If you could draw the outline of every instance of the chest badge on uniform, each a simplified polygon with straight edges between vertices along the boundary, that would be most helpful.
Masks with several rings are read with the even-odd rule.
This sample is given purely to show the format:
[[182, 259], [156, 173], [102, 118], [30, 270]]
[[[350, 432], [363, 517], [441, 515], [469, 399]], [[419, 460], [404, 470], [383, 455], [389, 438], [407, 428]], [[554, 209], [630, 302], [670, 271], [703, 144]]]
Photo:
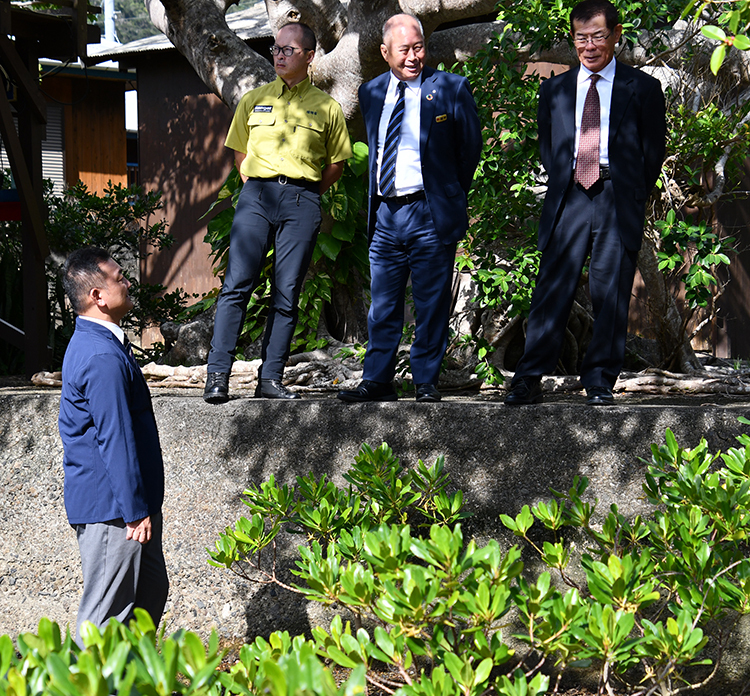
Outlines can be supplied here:
[[253, 111], [255, 113], [271, 113], [273, 109], [273, 105], [255, 105]]
[[441, 114], [443, 115], [438, 115], [435, 120], [436, 120], [437, 123], [440, 123], [446, 121], [448, 117], [447, 118], [447, 114]]
[[427, 94], [426, 95], [426, 99], [430, 101], [433, 99], [433, 94], [429, 93]]

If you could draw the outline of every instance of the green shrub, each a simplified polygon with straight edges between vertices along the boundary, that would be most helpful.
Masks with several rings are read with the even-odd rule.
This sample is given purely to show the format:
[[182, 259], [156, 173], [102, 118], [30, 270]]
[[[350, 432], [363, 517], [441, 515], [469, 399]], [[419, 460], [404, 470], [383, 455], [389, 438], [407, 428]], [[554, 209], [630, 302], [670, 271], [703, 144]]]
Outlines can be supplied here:
[[[196, 635], [182, 629], [169, 637], [157, 635], [149, 616], [140, 610], [128, 628], [113, 620], [102, 632], [86, 624], [82, 650], [45, 618], [35, 634], [21, 634], [15, 647], [8, 636], [0, 637], [0, 696], [106, 694], [228, 694], [286, 696], [355, 696], [367, 688], [410, 696], [533, 696], [558, 691], [562, 675], [580, 675], [581, 667], [598, 676], [600, 692], [668, 696], [707, 685], [716, 674], [739, 618], [750, 611], [750, 560], [748, 554], [750, 471], [750, 436], [739, 436], [739, 446], [718, 454], [709, 454], [705, 439], [693, 450], [682, 450], [668, 429], [664, 446], [653, 445], [643, 490], [654, 510], [650, 518], [625, 519], [614, 504], [602, 521], [596, 517], [596, 501], [586, 500], [587, 479], [576, 477], [571, 488], [501, 521], [536, 551], [548, 569], [533, 577], [524, 567], [517, 545], [504, 552], [494, 539], [482, 546], [464, 539], [459, 521], [466, 516], [460, 491], [448, 494], [443, 459], [406, 471], [385, 444], [374, 451], [365, 444], [345, 478], [349, 486], [340, 489], [324, 477], [298, 477], [296, 487], [278, 486], [273, 479], [244, 492], [250, 514], [220, 535], [210, 561], [251, 581], [272, 582], [324, 604], [345, 608], [355, 626], [337, 614], [327, 628], [316, 626], [309, 638], [277, 632], [241, 647], [238, 660], [226, 671], [219, 669], [223, 656], [214, 633], [205, 645]], [[294, 572], [299, 584], [287, 584], [276, 576], [275, 553], [265, 553], [284, 527], [305, 537]], [[568, 527], [584, 535], [588, 544], [575, 571], [573, 545], [560, 535]], [[528, 533], [539, 522], [550, 538], [540, 543]], [[338, 686], [330, 666], [349, 671], [347, 680]], [[508, 644], [503, 632], [513, 631], [514, 644]]]
[[[73, 250], [87, 246], [97, 246], [107, 249], [116, 261], [122, 265], [132, 284], [130, 292], [136, 307], [124, 320], [124, 327], [140, 330], [148, 326], [177, 318], [187, 302], [188, 296], [180, 289], [167, 293], [163, 285], [139, 282], [129, 271], [147, 255], [147, 246], [165, 250], [175, 241], [167, 231], [166, 220], [154, 218], [161, 207], [161, 193], [144, 191], [140, 186], [126, 187], [109, 183], [101, 194], [93, 193], [80, 181], [65, 190], [61, 196], [55, 195], [50, 180], [45, 181], [44, 198], [48, 213], [45, 228], [51, 252], [45, 263], [48, 286], [49, 344], [53, 348], [52, 368], [60, 366], [75, 325], [75, 316], [66, 303], [60, 272], [65, 257]], [[0, 222], [0, 317], [19, 328], [23, 327], [21, 222]], [[12, 374], [22, 371], [23, 352], [0, 341], [0, 374]], [[144, 354], [151, 360], [159, 350]], [[9, 185], [7, 181], [2, 181], [0, 187]]]
[[[244, 491], [252, 515], [221, 534], [209, 562], [229, 568], [248, 580], [276, 583], [326, 605], [345, 607], [354, 616], [354, 628], [337, 616], [329, 629], [312, 629], [318, 655], [345, 668], [365, 668], [368, 682], [382, 686], [381, 662], [390, 668], [389, 689], [402, 685], [408, 694], [546, 693], [549, 683], [541, 668], [552, 664], [557, 677], [581, 667], [596, 670], [602, 694], [616, 686], [634, 694], [671, 694], [714, 678], [738, 617], [750, 611], [750, 562], [747, 545], [750, 480], [750, 436], [739, 437], [741, 446], [721, 455], [708, 453], [705, 439], [694, 450], [682, 450], [668, 429], [665, 445], [653, 447], [643, 491], [655, 510], [651, 519], [626, 520], [614, 504], [605, 518], [595, 523], [596, 502], [585, 499], [588, 480], [576, 477], [568, 492], [553, 492], [553, 499], [525, 507], [513, 518], [502, 514], [502, 524], [536, 550], [547, 570], [534, 577], [525, 571], [518, 546], [503, 552], [494, 539], [482, 547], [464, 537], [458, 520], [464, 516], [460, 491], [448, 497], [442, 458], [429, 468], [420, 461], [416, 470], [405, 471], [386, 444], [374, 451], [365, 445], [345, 478], [350, 486], [341, 490], [323, 478], [299, 477], [296, 489], [270, 482]], [[283, 526], [308, 538], [293, 572], [300, 584], [284, 584], [262, 560]], [[560, 535], [567, 528], [579, 529], [589, 542], [577, 572], [571, 572], [574, 545]], [[528, 533], [537, 521], [555, 538], [537, 544]], [[511, 624], [516, 630], [512, 648], [502, 632]]]

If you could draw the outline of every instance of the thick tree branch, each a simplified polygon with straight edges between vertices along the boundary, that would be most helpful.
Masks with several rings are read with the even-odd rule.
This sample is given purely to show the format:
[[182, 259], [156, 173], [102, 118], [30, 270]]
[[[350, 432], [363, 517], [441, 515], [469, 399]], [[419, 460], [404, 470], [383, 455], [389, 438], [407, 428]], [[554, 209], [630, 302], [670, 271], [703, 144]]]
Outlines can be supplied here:
[[283, 24], [293, 21], [300, 21], [311, 27], [317, 38], [319, 55], [332, 51], [346, 30], [348, 21], [346, 7], [338, 0], [270, 0], [264, 0], [272, 32], [275, 35]]
[[199, 0], [148, 0], [147, 7], [153, 22], [159, 27], [186, 58], [203, 82], [229, 106], [234, 109], [242, 95], [249, 90], [274, 79], [274, 71], [269, 61], [255, 53], [227, 26], [222, 9], [213, 3]]
[[500, 32], [505, 24], [498, 22], [487, 22], [483, 23], [462, 26], [435, 32], [430, 37], [428, 44], [428, 59], [431, 64], [435, 65], [442, 62], [449, 68], [456, 63], [461, 63], [477, 53], [483, 46], [487, 44], [493, 35]]
[[428, 38], [440, 24], [486, 15], [495, 12], [496, 0], [400, 0], [401, 11], [409, 13], [418, 17], [422, 23]]

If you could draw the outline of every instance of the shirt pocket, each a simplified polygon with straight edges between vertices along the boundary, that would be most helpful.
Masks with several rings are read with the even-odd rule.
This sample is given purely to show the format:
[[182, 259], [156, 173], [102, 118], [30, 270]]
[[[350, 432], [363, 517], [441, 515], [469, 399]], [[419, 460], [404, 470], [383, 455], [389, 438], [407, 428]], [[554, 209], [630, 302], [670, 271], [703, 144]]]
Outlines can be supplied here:
[[271, 113], [251, 113], [248, 118], [248, 153], [252, 152], [256, 154], [274, 154], [278, 148], [278, 138], [274, 128], [276, 121], [276, 116]]
[[294, 124], [295, 142], [298, 156], [302, 159], [312, 161], [320, 161], [325, 155], [325, 124], [321, 121], [309, 118], [297, 120]]

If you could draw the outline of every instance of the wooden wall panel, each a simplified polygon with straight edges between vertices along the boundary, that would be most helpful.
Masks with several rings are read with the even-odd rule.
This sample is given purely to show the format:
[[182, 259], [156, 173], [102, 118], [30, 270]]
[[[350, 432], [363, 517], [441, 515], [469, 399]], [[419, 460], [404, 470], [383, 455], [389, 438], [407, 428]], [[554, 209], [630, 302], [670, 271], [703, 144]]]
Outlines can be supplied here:
[[142, 279], [147, 282], [164, 284], [170, 291], [180, 287], [188, 293], [203, 294], [220, 285], [213, 275], [209, 255], [210, 247], [202, 241], [206, 231], [206, 221], [200, 219], [215, 198], [233, 163], [232, 153], [222, 145], [233, 113], [203, 84], [184, 58], [173, 52], [150, 57], [138, 65], [139, 131], [139, 151], [141, 182], [145, 189], [162, 191], [165, 217], [176, 241], [169, 250], [148, 256], [142, 266]]
[[71, 185], [80, 179], [94, 192], [101, 193], [110, 180], [116, 184], [127, 185], [127, 169], [124, 92], [126, 84], [120, 80], [56, 76], [43, 79], [43, 89], [50, 98], [63, 103], [65, 112], [64, 134], [65, 140], [65, 173], [67, 185]]

